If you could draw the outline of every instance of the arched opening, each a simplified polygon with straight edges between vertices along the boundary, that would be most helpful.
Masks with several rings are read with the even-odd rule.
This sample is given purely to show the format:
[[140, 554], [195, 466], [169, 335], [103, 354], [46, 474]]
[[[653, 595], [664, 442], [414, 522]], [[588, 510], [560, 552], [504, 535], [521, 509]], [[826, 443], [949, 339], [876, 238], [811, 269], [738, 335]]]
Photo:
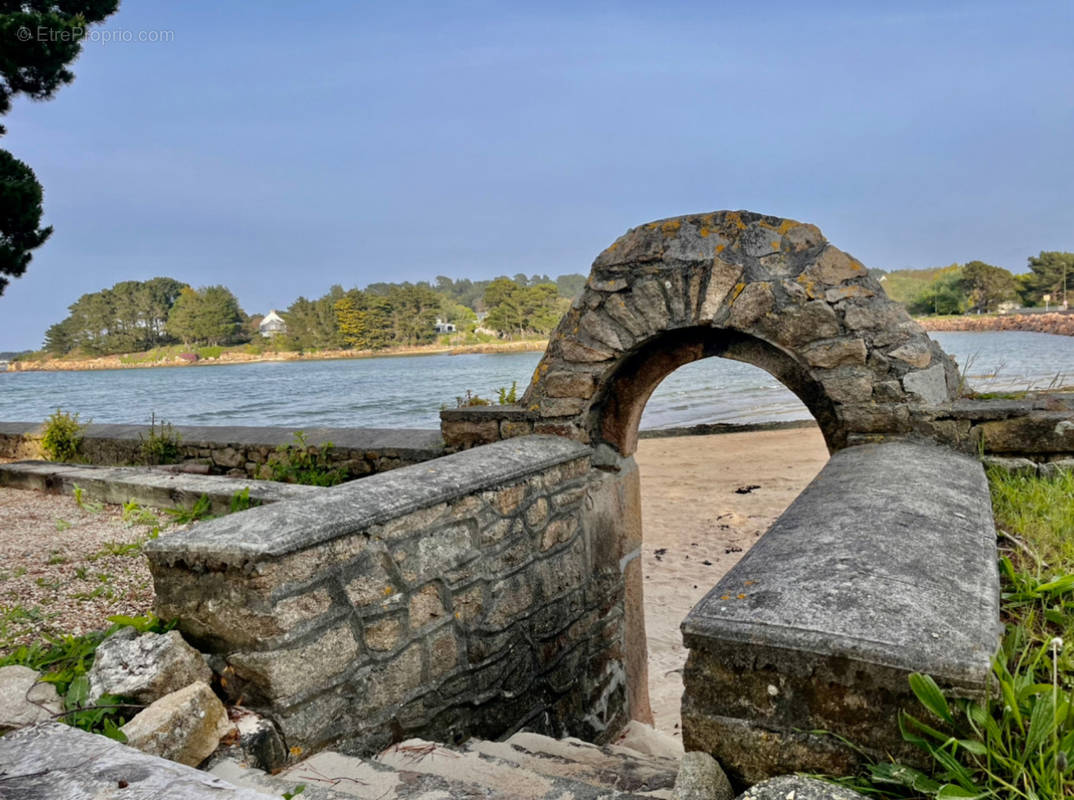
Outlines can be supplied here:
[[642, 413], [649, 398], [658, 385], [677, 368], [697, 360], [717, 356], [754, 365], [768, 372], [801, 400], [817, 422], [831, 451], [844, 446], [846, 434], [837, 417], [834, 404], [820, 384], [794, 356], [768, 341], [733, 330], [701, 326], [662, 332], [651, 338], [621, 360], [592, 403], [588, 423], [593, 442], [610, 445], [623, 457], [635, 452]]
[[[791, 353], [770, 341], [738, 331], [710, 326], [693, 326], [658, 332], [624, 354], [600, 380], [584, 423], [592, 444], [605, 451], [605, 469], [618, 476], [618, 490], [624, 498], [616, 550], [625, 586], [625, 663], [632, 718], [656, 724], [665, 732], [674, 734], [682, 683], [677, 671], [686, 658], [677, 627], [694, 603], [717, 582], [722, 572], [715, 569], [698, 572], [695, 567], [733, 566], [731, 544], [721, 560], [712, 558], [705, 545], [720, 547], [714, 539], [704, 543], [692, 534], [710, 523], [730, 525], [713, 519], [726, 511], [711, 508], [712, 494], [701, 492], [674, 507], [675, 526], [651, 526], [659, 535], [645, 535], [645, 519], [658, 509], [665, 512], [672, 508], [646, 490], [658, 487], [657, 480], [644, 485], [644, 459], [637, 459], [640, 423], [646, 406], [657, 387], [678, 368], [698, 360], [718, 357], [748, 364], [771, 375], [801, 401], [817, 423], [812, 450], [807, 434], [798, 471], [801, 479], [791, 495], [766, 507], [767, 523], [750, 532], [753, 543], [822, 467], [828, 452], [845, 446], [845, 433], [833, 401], [803, 363]], [[734, 465], [731, 491], [748, 489], [752, 482], [740, 464]], [[679, 565], [694, 560], [688, 575], [674, 575], [674, 556], [666, 554], [678, 549]], [[645, 598], [651, 585], [655, 594], [651, 602]], [[699, 446], [715, 453], [711, 441]], [[739, 555], [749, 547], [736, 543]], [[656, 637], [650, 649], [649, 630]], [[644, 497], [650, 493], [649, 511]], [[679, 481], [677, 493], [685, 487]]]
[[[648, 672], [646, 679], [654, 728], [678, 739], [681, 735], [680, 701], [683, 693], [682, 671], [687, 654], [679, 628], [687, 613], [753, 545], [828, 461], [828, 448], [818, 427], [804, 420], [804, 426], [731, 433], [707, 433], [666, 436], [647, 426], [646, 412], [634, 457], [638, 469], [642, 539], [639, 558]], [[769, 388], [776, 382], [759, 367], [713, 358], [685, 365], [669, 373], [659, 384], [645, 407], [648, 412], [667, 408], [671, 401], [664, 391], [681, 376], [701, 381], [712, 404], [708, 423], [721, 413], [720, 378]], [[783, 408], [797, 407], [796, 419], [809, 413], [792, 393], [777, 382], [765, 395]], [[692, 418], [703, 419], [700, 406]]]

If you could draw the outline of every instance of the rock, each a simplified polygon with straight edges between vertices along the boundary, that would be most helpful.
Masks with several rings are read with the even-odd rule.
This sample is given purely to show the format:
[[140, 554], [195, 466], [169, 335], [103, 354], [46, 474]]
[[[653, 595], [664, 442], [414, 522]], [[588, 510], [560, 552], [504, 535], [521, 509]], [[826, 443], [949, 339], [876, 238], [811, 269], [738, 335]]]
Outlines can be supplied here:
[[674, 800], [730, 800], [735, 796], [729, 780], [717, 761], [709, 753], [699, 752], [688, 752], [682, 758], [680, 768], [674, 787]]
[[212, 674], [200, 653], [185, 642], [176, 630], [162, 635], [150, 632], [140, 634], [132, 627], [122, 629], [104, 641], [97, 649], [93, 665], [89, 673], [91, 703], [104, 694], [118, 695], [149, 704], [196, 681], [210, 682]]
[[154, 702], [122, 727], [128, 745], [144, 752], [190, 766], [196, 766], [212, 754], [232, 726], [224, 706], [205, 682], [197, 681]]
[[675, 760], [681, 760], [683, 756], [683, 748], [681, 740], [657, 730], [653, 726], [642, 723], [636, 720], [630, 720], [615, 741], [616, 746], [625, 747], [646, 755], [669, 758]]
[[1057, 477], [1063, 472], [1070, 472], [1074, 471], [1074, 459], [1068, 458], [1054, 461], [1041, 463], [1037, 466], [1040, 477], [1045, 478], [1050, 478]]
[[1027, 458], [1021, 457], [1012, 457], [984, 456], [981, 460], [985, 467], [993, 467], [1001, 469], [1013, 474], [1035, 477], [1038, 473], [1038, 464]]
[[0, 668], [0, 734], [24, 726], [47, 721], [54, 715], [63, 711], [63, 706], [53, 684], [40, 682], [41, 674], [25, 666], [14, 665]]
[[3, 766], [2, 797], [22, 800], [134, 800], [142, 798], [157, 800], [279, 800], [279, 793], [268, 794], [234, 786], [215, 776], [141, 753], [106, 737], [82, 731], [60, 723], [48, 723], [23, 729], [0, 738], [0, 762]]
[[212, 770], [214, 765], [226, 759], [233, 760], [243, 767], [257, 769], [273, 774], [284, 768], [289, 760], [289, 753], [278, 731], [270, 720], [246, 709], [235, 707], [230, 710], [229, 717], [235, 725], [235, 735], [226, 736], [220, 746], [203, 767], [206, 771]]
[[909, 372], [902, 378], [903, 388], [917, 399], [933, 405], [943, 403], [949, 400], [945, 371], [942, 364], [937, 364], [926, 369]]
[[758, 783], [737, 797], [737, 800], [866, 800], [865, 796], [852, 790], [820, 780], [797, 776], [781, 776]]
[[891, 350], [888, 354], [891, 357], [902, 361], [914, 367], [919, 369], [927, 367], [930, 363], [932, 359], [932, 355], [929, 349], [927, 342], [920, 341], [916, 342], [911, 342]]

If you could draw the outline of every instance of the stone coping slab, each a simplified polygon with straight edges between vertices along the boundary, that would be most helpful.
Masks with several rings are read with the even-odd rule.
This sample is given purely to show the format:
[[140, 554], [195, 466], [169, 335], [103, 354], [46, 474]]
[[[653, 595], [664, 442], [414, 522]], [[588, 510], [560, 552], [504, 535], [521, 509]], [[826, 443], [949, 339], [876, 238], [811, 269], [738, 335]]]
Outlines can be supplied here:
[[253, 559], [278, 557], [355, 533], [405, 514], [512, 481], [541, 470], [590, 456], [590, 448], [570, 440], [553, 436], [530, 436], [511, 439], [380, 474], [328, 489], [307, 499], [255, 508], [240, 514], [200, 524], [193, 529], [152, 541], [145, 549], [151, 560], [165, 563], [182, 562], [188, 564], [203, 559], [214, 564], [241, 564]]
[[325, 488], [268, 481], [166, 472], [135, 467], [108, 467], [66, 464], [41, 461], [22, 461], [0, 465], [0, 486], [65, 493], [71, 493], [77, 484], [90, 498], [120, 504], [133, 500], [142, 504], [158, 507], [190, 507], [203, 495], [209, 498], [213, 513], [226, 512], [235, 493], [248, 488], [250, 500], [263, 504], [308, 498], [323, 492]]
[[[219, 447], [227, 444], [275, 446], [291, 444], [296, 431], [302, 431], [308, 444], [315, 446], [330, 441], [335, 448], [421, 454], [429, 459], [442, 455], [443, 449], [440, 431], [430, 429], [337, 428], [294, 426], [274, 427], [248, 426], [197, 426], [175, 425], [173, 429], [184, 445]], [[136, 441], [148, 434], [150, 425], [144, 424], [88, 424], [83, 433], [84, 437]], [[24, 436], [39, 433], [44, 425], [39, 422], [0, 422], [0, 435]]]
[[943, 682], [979, 692], [985, 688], [999, 635], [999, 583], [994, 528], [987, 482], [981, 465], [974, 459], [940, 447], [899, 442], [852, 447], [835, 454], [819, 475], [746, 555], [691, 611], [681, 626], [687, 646], [711, 651], [724, 648], [762, 647], [930, 674]]
[[269, 800], [281, 796], [237, 787], [211, 774], [143, 753], [100, 735], [93, 734], [59, 723], [47, 723], [21, 729], [0, 738], [0, 797], [22, 800], [120, 800], [126, 798], [153, 798], [157, 800]]

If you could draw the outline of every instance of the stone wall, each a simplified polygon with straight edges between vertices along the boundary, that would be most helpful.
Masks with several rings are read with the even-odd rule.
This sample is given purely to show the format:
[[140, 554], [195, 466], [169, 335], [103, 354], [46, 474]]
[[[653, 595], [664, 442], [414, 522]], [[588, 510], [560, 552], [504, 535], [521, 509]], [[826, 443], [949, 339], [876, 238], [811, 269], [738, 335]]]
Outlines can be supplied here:
[[[217, 474], [240, 475], [255, 478], [271, 478], [270, 461], [277, 457], [276, 448], [293, 444], [296, 428], [231, 426], [174, 426], [174, 433], [178, 435], [182, 462], [186, 468]], [[348, 478], [357, 478], [436, 458], [444, 453], [440, 434], [434, 430], [353, 428], [303, 428], [307, 444], [318, 448], [327, 441], [333, 445], [330, 455], [331, 464], [343, 469]], [[141, 444], [151, 433], [148, 425], [91, 424], [86, 426], [82, 448], [82, 461], [89, 464], [119, 465], [144, 463]], [[39, 459], [44, 457], [40, 446], [43, 425], [38, 423], [0, 422], [0, 459]]]
[[147, 548], [160, 617], [179, 619], [182, 632], [209, 654], [225, 692], [275, 719], [289, 745], [305, 751], [330, 747], [366, 753], [412, 735], [449, 742], [476, 736], [494, 738], [524, 726], [535, 731], [606, 741], [628, 719], [624, 571], [635, 559], [624, 557], [623, 508], [616, 476], [590, 468], [591, 450], [568, 439], [532, 436], [490, 445], [326, 490], [307, 500], [282, 502], [212, 521], [153, 541]]

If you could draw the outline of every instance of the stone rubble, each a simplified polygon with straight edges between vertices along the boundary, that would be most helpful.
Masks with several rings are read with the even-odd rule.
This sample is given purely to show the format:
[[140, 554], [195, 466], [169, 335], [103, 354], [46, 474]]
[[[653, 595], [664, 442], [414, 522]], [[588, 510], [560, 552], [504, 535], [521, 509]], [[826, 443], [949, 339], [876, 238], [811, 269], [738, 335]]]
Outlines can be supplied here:
[[185, 642], [177, 630], [162, 634], [147, 632], [139, 634], [133, 627], [124, 627], [98, 645], [92, 667], [88, 674], [90, 682], [90, 703], [94, 702], [103, 694], [117, 695], [147, 704], [198, 681], [209, 684], [213, 675], [201, 654]]
[[130, 746], [148, 754], [157, 756], [189, 766], [197, 766], [215, 751], [221, 740], [232, 728], [226, 709], [206, 683], [197, 681], [156, 701], [139, 713], [121, 728]]
[[0, 668], [0, 735], [16, 728], [47, 721], [64, 710], [62, 704], [54, 686], [50, 683], [40, 681], [41, 674], [25, 666], [13, 665]]

